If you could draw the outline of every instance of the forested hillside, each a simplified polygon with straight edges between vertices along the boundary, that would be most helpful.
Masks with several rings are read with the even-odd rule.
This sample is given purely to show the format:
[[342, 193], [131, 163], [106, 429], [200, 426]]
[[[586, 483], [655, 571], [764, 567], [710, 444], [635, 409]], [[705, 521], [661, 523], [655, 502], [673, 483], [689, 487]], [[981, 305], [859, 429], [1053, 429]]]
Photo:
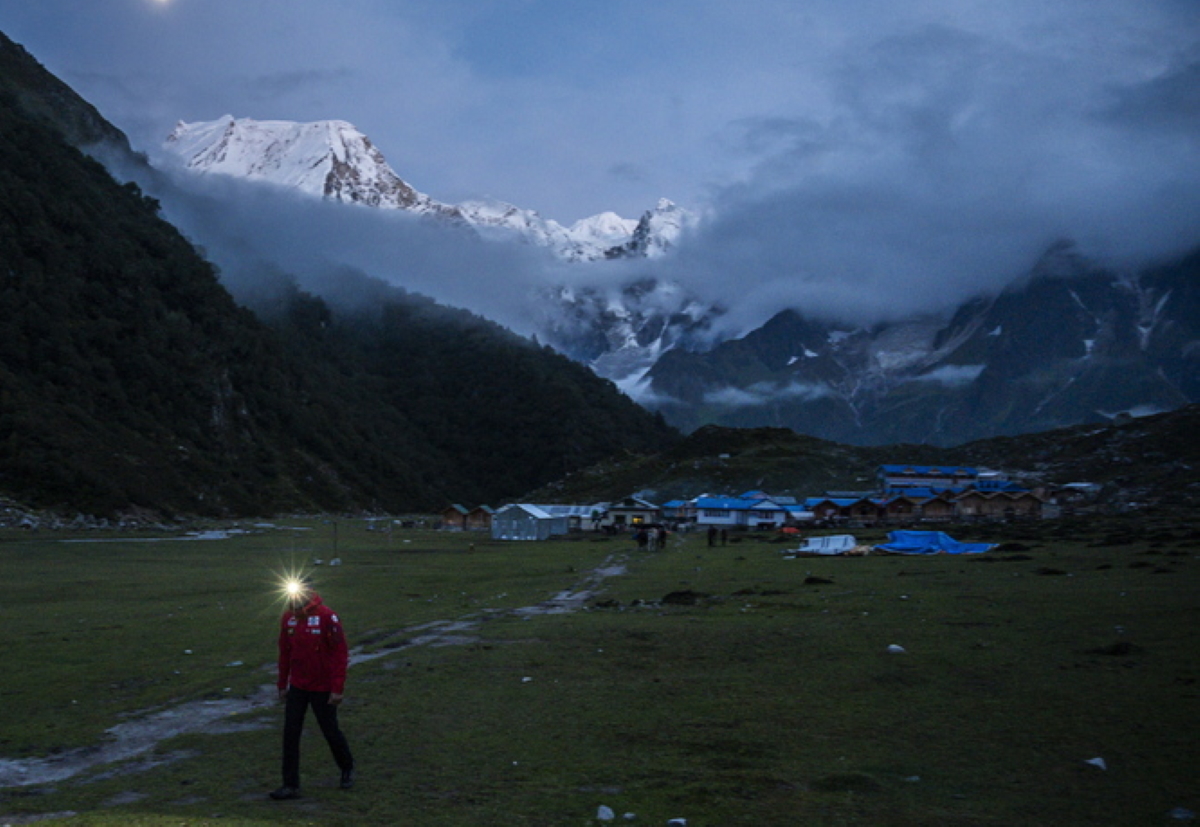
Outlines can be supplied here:
[[32, 505], [103, 514], [139, 509], [176, 514], [268, 514], [286, 510], [429, 509], [450, 501], [492, 502], [511, 497], [610, 455], [652, 450], [675, 439], [677, 434], [582, 367], [484, 320], [363, 279], [375, 294], [357, 309], [335, 307], [283, 284], [269, 320], [235, 304], [210, 266], [133, 184], [118, 185], [103, 167], [70, 144], [120, 136], [22, 50], [0, 35], [0, 493]]

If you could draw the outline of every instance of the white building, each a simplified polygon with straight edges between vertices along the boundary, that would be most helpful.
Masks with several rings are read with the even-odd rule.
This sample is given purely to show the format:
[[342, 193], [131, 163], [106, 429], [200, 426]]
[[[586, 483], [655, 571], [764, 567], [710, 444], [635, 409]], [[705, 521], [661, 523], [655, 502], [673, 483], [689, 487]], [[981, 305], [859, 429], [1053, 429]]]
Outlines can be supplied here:
[[544, 540], [556, 535], [568, 534], [569, 526], [568, 516], [551, 514], [539, 506], [528, 504], [513, 504], [504, 507], [495, 512], [492, 517], [492, 538], [504, 540]]

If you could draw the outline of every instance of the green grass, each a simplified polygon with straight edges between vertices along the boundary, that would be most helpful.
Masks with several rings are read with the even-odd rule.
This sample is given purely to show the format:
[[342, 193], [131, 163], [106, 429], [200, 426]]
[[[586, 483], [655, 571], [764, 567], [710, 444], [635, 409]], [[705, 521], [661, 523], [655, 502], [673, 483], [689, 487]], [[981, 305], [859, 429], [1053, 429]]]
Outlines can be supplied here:
[[[1125, 522], [993, 529], [994, 539], [1018, 537], [1032, 549], [977, 557], [782, 559], [782, 545], [750, 539], [711, 550], [700, 536], [674, 539], [667, 553], [638, 554], [625, 539], [504, 544], [469, 535], [416, 531], [366, 532], [362, 523], [340, 520], [336, 541], [344, 566], [318, 568], [318, 588], [344, 619], [352, 642], [372, 652], [410, 639], [419, 624], [466, 619], [474, 624], [464, 645], [407, 647], [352, 667], [342, 721], [360, 765], [360, 785], [348, 792], [336, 789], [336, 771], [311, 720], [303, 751], [305, 799], [280, 804], [264, 795], [278, 783], [279, 707], [252, 712], [243, 731], [178, 736], [157, 745], [158, 766], [147, 769], [136, 759], [49, 784], [0, 788], [0, 822], [23, 815], [74, 812], [72, 824], [588, 825], [601, 803], [653, 826], [681, 816], [691, 825], [961, 825], [1169, 823], [1172, 808], [1200, 809], [1194, 761], [1200, 704], [1194, 637], [1200, 610], [1196, 539], [1185, 525], [1161, 526], [1144, 538], [1134, 516]], [[313, 522], [307, 531], [266, 531], [210, 542], [62, 543], [60, 534], [0, 536], [0, 578], [5, 585], [0, 759], [45, 757], [102, 742], [105, 730], [139, 712], [199, 699], [251, 695], [273, 679], [276, 572], [333, 554], [333, 525]], [[573, 614], [513, 614], [583, 582], [590, 571], [612, 559], [625, 560], [627, 573], [605, 580], [602, 594]], [[691, 591], [692, 605], [661, 602], [670, 593]], [[1103, 756], [1107, 771], [1084, 763]]]

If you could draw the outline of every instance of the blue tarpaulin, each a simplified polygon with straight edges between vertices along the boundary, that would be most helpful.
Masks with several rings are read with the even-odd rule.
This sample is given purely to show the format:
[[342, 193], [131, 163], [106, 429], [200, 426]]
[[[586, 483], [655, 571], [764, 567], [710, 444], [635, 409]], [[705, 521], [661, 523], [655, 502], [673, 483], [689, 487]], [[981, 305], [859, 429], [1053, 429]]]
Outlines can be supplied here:
[[889, 542], [874, 547], [879, 551], [903, 554], [932, 554], [941, 553], [954, 554], [977, 553], [985, 552], [994, 547], [994, 544], [978, 543], [964, 543], [955, 540], [943, 532], [929, 531], [897, 530], [889, 533]]

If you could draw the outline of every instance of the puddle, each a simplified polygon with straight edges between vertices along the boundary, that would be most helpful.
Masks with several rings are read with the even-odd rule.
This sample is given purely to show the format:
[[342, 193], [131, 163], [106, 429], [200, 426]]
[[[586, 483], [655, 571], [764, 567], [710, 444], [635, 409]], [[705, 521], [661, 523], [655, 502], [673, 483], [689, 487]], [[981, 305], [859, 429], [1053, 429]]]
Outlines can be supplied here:
[[[48, 784], [64, 780], [95, 767], [135, 758], [151, 751], [162, 741], [182, 734], [195, 733], [221, 734], [256, 727], [261, 724], [227, 721], [230, 717], [257, 711], [278, 704], [274, 685], [262, 685], [254, 696], [193, 702], [157, 711], [107, 729], [110, 738], [100, 745], [72, 750], [47, 758], [13, 760], [0, 758], [0, 788]], [[349, 657], [351, 665], [386, 657], [411, 648], [468, 645], [477, 641], [479, 627], [486, 620], [504, 616], [529, 617], [568, 614], [579, 610], [594, 597], [606, 579], [627, 573], [626, 566], [610, 557], [598, 568], [590, 572], [572, 589], [562, 591], [540, 604], [449, 621], [434, 621], [409, 628], [395, 635], [405, 643], [368, 653], [352, 650]], [[163, 762], [149, 759], [129, 768], [131, 772], [151, 769]]]

